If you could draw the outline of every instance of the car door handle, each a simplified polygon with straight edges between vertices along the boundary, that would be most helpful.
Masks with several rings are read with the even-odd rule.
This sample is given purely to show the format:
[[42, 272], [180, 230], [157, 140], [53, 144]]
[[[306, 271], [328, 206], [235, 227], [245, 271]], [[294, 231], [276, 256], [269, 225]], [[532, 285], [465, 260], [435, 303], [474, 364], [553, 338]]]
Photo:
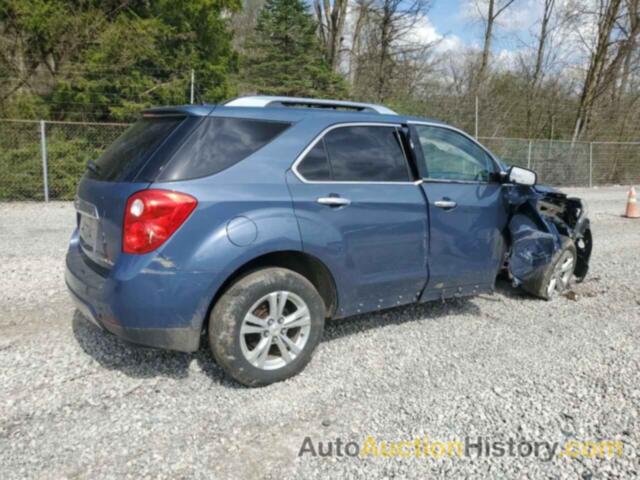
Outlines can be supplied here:
[[434, 202], [434, 205], [440, 208], [446, 209], [450, 209], [454, 208], [458, 205], [455, 201], [449, 200], [439, 200]]
[[346, 198], [338, 197], [330, 196], [332, 197], [321, 197], [317, 199], [317, 203], [328, 206], [333, 207], [340, 207], [347, 206], [351, 204], [350, 200]]

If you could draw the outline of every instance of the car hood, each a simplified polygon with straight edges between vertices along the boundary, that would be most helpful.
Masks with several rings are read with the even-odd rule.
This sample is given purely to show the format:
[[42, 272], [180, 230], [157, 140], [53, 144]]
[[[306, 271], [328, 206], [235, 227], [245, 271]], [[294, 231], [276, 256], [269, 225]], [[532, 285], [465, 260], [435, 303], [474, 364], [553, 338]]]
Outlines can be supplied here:
[[534, 186], [535, 191], [542, 194], [554, 194], [565, 195], [566, 197], [566, 194], [560, 190], [554, 187], [547, 185], [542, 184], [538, 184]]

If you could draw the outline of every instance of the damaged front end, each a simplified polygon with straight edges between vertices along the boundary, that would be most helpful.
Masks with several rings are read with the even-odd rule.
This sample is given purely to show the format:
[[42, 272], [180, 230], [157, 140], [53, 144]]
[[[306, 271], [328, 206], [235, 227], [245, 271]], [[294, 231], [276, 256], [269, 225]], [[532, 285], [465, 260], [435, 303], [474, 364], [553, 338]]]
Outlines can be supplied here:
[[515, 285], [527, 286], [539, 283], [562, 250], [572, 242], [576, 250], [576, 264], [574, 270], [576, 281], [582, 281], [587, 274], [592, 247], [592, 236], [584, 202], [580, 198], [570, 197], [554, 188], [538, 185], [534, 187], [514, 186], [506, 190], [507, 201], [511, 210], [511, 219], [508, 226], [509, 246], [506, 255], [506, 264], [510, 277]]

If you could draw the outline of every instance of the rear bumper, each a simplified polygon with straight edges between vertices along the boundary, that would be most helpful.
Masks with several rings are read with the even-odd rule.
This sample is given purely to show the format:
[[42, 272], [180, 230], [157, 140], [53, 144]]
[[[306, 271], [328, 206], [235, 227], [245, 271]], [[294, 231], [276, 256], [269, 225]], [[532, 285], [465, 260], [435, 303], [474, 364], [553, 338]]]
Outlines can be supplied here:
[[195, 351], [199, 348], [200, 332], [190, 328], [182, 328], [178, 327], [170, 328], [129, 328], [119, 325], [100, 321], [96, 317], [91, 306], [85, 302], [73, 292], [69, 286], [71, 297], [75, 304], [78, 311], [92, 323], [102, 329], [107, 331], [128, 342], [139, 345], [155, 348], [185, 352], [191, 352]]
[[202, 297], [197, 294], [193, 280], [189, 275], [183, 276], [178, 274], [168, 275], [149, 273], [148, 269], [135, 273], [128, 271], [123, 276], [112, 270], [107, 274], [97, 272], [86, 263], [77, 244], [77, 237], [74, 233], [66, 259], [65, 281], [75, 304], [80, 313], [97, 326], [129, 342], [150, 347], [187, 352], [196, 351], [199, 347], [203, 321], [207, 309], [202, 307]]

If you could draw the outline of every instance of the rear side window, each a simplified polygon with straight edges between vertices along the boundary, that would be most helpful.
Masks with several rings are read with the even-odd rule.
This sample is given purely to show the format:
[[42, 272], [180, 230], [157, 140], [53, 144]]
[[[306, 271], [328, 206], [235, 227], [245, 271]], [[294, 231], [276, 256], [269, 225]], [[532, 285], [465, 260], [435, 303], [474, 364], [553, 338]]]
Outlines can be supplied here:
[[205, 119], [187, 139], [174, 156], [160, 176], [161, 181], [182, 180], [207, 176], [217, 173], [243, 160], [267, 144], [289, 127], [290, 123], [237, 118], [210, 117]]
[[169, 116], [165, 117], [155, 117], [143, 118], [134, 124], [128, 129], [95, 161], [93, 166], [87, 171], [87, 175], [92, 178], [104, 181], [122, 181], [138, 170], [168, 136], [184, 120], [184, 116]]
[[331, 180], [331, 171], [323, 139], [321, 139], [308, 153], [298, 169], [299, 173], [306, 179], [312, 181], [326, 181]]
[[[409, 180], [409, 172], [396, 127], [379, 126], [351, 126], [337, 128], [328, 132], [324, 137], [307, 155], [298, 168], [299, 173], [308, 180], [353, 181], [367, 181], [371, 182], [380, 181], [389, 182]], [[318, 147], [324, 143], [329, 166], [324, 168], [322, 157], [324, 152]]]

